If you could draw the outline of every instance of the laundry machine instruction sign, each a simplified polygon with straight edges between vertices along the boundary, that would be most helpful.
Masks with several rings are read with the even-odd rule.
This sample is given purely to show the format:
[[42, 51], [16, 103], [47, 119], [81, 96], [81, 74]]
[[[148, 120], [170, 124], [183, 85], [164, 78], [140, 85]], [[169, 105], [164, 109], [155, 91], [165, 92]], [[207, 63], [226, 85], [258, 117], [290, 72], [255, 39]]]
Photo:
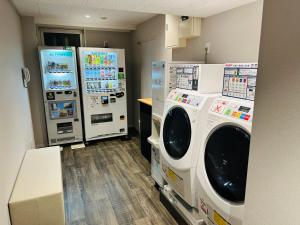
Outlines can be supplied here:
[[163, 171], [168, 181], [172, 183], [173, 184], [175, 189], [177, 190], [179, 194], [183, 195], [184, 193], [184, 187], [183, 178], [181, 177], [177, 174], [165, 164], [163, 163], [162, 165]]
[[224, 73], [223, 88], [222, 95], [225, 96], [254, 101], [256, 85], [256, 80], [258, 65], [255, 63], [251, 64], [226, 64], [224, 69]]
[[230, 225], [226, 220], [215, 211], [213, 211], [213, 219], [216, 225]]

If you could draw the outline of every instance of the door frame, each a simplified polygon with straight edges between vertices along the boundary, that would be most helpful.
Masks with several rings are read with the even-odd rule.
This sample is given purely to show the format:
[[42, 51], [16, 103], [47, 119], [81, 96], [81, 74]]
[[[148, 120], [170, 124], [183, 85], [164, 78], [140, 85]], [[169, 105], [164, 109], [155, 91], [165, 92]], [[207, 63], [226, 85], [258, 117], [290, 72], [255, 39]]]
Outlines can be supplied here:
[[80, 47], [82, 47], [84, 46], [84, 42], [83, 38], [84, 36], [82, 31], [80, 30], [69, 29], [61, 28], [55, 28], [39, 27], [40, 39], [41, 45], [45, 45], [44, 37], [44, 33], [57, 33], [74, 34], [79, 34], [80, 36]]

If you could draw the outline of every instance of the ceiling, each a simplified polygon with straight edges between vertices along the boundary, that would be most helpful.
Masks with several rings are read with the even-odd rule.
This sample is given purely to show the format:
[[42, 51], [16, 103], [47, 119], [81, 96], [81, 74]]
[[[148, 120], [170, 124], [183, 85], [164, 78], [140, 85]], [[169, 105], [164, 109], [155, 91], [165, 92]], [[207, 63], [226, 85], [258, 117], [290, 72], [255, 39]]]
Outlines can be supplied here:
[[[210, 16], [257, 0], [11, 0], [21, 15], [26, 16], [34, 16], [37, 24], [48, 25], [77, 26], [83, 27], [98, 28], [117, 29], [130, 30], [135, 29], [137, 25], [158, 14], [167, 14], [193, 16], [204, 17]], [[108, 17], [104, 20], [100, 17]]]

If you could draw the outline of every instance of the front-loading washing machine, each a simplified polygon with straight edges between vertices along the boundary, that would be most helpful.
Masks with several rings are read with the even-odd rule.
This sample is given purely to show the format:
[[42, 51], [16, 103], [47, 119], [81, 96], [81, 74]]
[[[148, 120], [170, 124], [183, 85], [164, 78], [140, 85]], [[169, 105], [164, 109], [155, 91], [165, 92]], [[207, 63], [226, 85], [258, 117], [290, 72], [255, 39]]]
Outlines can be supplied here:
[[224, 71], [222, 97], [215, 99], [209, 110], [204, 137], [201, 144], [199, 158], [196, 171], [196, 180], [197, 204], [200, 216], [205, 220], [207, 225], [241, 225], [243, 221], [244, 202], [246, 186], [248, 161], [251, 133], [253, 114], [256, 84], [257, 70], [258, 66], [257, 63], [225, 64]]
[[177, 89], [170, 92], [165, 102], [165, 107], [161, 127], [160, 146], [162, 158], [161, 168], [164, 179], [166, 180], [168, 184], [188, 205], [192, 207], [196, 206], [195, 186], [194, 183], [199, 150], [199, 143], [204, 134], [204, 129], [200, 129], [205, 126], [207, 118], [208, 110], [214, 99], [220, 96], [220, 94], [200, 94], [195, 92]]
[[207, 225], [241, 225], [243, 220], [243, 215], [247, 173], [249, 151], [254, 102], [226, 97], [222, 97], [215, 100], [209, 111], [205, 134], [199, 156], [196, 173], [197, 200], [197, 204], [200, 214], [205, 221]]

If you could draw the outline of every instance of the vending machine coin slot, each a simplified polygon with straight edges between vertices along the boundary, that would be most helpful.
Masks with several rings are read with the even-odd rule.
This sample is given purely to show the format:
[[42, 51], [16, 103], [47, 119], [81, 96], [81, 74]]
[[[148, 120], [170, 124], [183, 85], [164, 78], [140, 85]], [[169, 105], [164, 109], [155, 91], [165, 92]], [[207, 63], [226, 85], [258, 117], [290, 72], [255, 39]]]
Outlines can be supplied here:
[[116, 98], [110, 98], [110, 102], [112, 103], [116, 103]]
[[56, 94], [62, 94], [64, 92], [58, 91], [60, 92], [56, 92]]
[[122, 114], [120, 117], [120, 120], [124, 120], [125, 118], [124, 114], [123, 116]]

